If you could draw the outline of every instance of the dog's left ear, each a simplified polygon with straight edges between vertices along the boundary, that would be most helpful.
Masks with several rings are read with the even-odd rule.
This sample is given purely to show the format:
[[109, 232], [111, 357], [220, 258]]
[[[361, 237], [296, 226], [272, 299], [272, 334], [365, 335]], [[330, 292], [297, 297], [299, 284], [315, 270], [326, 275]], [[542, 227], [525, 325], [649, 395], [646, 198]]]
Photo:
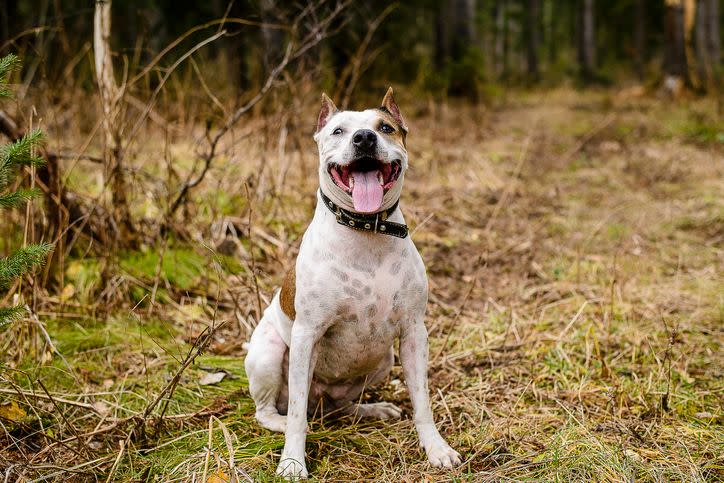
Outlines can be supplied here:
[[393, 95], [393, 91], [392, 87], [389, 87], [386, 94], [383, 99], [381, 106], [384, 109], [392, 116], [404, 132], [407, 133], [408, 132], [408, 128], [401, 114], [398, 106], [394, 99]]

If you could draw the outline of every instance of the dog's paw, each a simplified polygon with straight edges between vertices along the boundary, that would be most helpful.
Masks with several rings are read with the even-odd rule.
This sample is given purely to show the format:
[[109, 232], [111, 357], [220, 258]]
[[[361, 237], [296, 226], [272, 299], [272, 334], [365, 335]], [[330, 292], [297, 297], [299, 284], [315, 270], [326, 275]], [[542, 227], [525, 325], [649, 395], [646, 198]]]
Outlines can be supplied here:
[[461, 464], [461, 457], [459, 453], [451, 448], [445, 441], [440, 440], [425, 448], [429, 461], [431, 465], [437, 467], [452, 468]]
[[308, 474], [304, 460], [286, 457], [282, 456], [282, 457], [276, 471], [276, 474], [283, 477], [287, 480], [294, 481], [307, 478]]
[[380, 402], [376, 403], [358, 404], [353, 410], [360, 418], [371, 418], [384, 420], [389, 419], [399, 419], [402, 414], [402, 410], [394, 404], [387, 402]]
[[287, 416], [276, 413], [261, 413], [257, 412], [255, 416], [260, 425], [265, 428], [272, 431], [284, 433], [286, 429]]

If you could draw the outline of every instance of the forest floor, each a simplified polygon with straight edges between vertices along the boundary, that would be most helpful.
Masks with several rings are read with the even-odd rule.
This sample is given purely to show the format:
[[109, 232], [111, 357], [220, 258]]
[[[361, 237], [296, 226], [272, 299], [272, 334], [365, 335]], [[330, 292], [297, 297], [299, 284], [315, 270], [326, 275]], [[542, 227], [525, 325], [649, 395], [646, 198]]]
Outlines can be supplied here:
[[[546, 481], [723, 481], [724, 471], [724, 126], [712, 100], [692, 99], [679, 103], [617, 92], [558, 92], [515, 94], [491, 107], [421, 105], [408, 108], [410, 165], [401, 205], [429, 271], [430, 388], [435, 419], [445, 438], [463, 455], [464, 465], [452, 471], [431, 468], [419, 448], [399, 365], [384, 385], [366, 391], [364, 400], [390, 400], [404, 409], [403, 419], [389, 423], [313, 419], [306, 446], [309, 472], [318, 480], [433, 481], [501, 481], [527, 479]], [[244, 342], [294, 257], [314, 204], [316, 150], [307, 138], [297, 145], [244, 141], [227, 161], [214, 167], [209, 178], [194, 194], [189, 237], [118, 254], [114, 271], [101, 282], [102, 261], [91, 250], [65, 259], [64, 291], [36, 305], [37, 322], [22, 322], [0, 336], [0, 348], [13, 354], [14, 362], [0, 383], [0, 481], [191, 481], [272, 480], [284, 438], [257, 426], [243, 368]], [[98, 179], [78, 168], [69, 177], [72, 188], [93, 194]], [[151, 217], [159, 209], [138, 190], [134, 210]], [[167, 149], [181, 165], [189, 146], [180, 141]], [[147, 170], [162, 169], [162, 163], [142, 163], [141, 153], [134, 162]], [[164, 144], [160, 139], [147, 143], [150, 151]], [[204, 340], [206, 326], [219, 326]]]

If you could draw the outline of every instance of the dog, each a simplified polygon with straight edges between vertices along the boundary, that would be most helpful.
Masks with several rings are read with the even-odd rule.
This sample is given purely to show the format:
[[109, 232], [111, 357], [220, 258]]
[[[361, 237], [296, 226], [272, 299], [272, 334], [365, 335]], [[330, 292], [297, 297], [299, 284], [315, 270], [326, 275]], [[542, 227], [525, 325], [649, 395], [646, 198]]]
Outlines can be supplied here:
[[460, 455], [447, 444], [435, 426], [427, 389], [428, 336], [424, 321], [429, 287], [423, 260], [409, 236], [399, 204], [404, 175], [408, 167], [406, 140], [408, 128], [389, 88], [380, 107], [361, 111], [340, 111], [324, 93], [314, 138], [319, 148], [319, 188], [314, 216], [302, 239], [298, 257], [252, 335], [245, 362], [250, 392], [256, 407], [255, 416], [261, 426], [273, 431], [285, 432], [285, 444], [276, 473], [290, 479], [308, 477], [304, 454], [308, 417], [317, 407], [363, 418], [400, 418], [401, 410], [390, 402], [358, 403], [362, 390], [387, 378], [394, 361], [394, 341], [399, 338], [400, 358], [414, 413], [414, 420], [420, 443], [433, 467], [452, 467], [461, 463]]

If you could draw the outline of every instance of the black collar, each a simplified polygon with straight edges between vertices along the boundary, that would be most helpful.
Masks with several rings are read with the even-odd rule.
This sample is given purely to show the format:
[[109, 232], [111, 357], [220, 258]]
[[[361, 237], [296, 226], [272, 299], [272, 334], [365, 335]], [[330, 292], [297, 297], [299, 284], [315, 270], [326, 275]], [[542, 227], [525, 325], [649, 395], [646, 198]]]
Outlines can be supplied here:
[[362, 214], [348, 211], [341, 208], [329, 199], [320, 189], [320, 193], [322, 200], [325, 205], [335, 216], [338, 223], [357, 230], [372, 232], [403, 238], [408, 237], [408, 227], [404, 224], [387, 221], [388, 217], [395, 211], [399, 203], [399, 199], [388, 209], [376, 213], [366, 214]]

